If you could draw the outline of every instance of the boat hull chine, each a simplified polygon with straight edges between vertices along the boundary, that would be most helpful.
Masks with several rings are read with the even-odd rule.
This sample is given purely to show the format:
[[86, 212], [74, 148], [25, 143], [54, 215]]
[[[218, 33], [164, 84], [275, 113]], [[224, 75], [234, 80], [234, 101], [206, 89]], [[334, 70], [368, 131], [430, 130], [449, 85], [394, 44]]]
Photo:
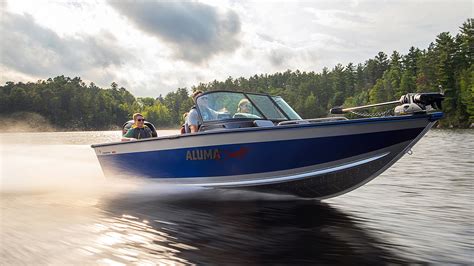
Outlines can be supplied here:
[[234, 187], [234, 189], [251, 190], [266, 193], [290, 194], [305, 198], [323, 199], [333, 197], [344, 194], [357, 188], [368, 182], [377, 176], [390, 162], [394, 156], [390, 154], [384, 154], [384, 156], [377, 156], [377, 159], [365, 163], [326, 173], [313, 175], [303, 179], [292, 180], [270, 184], [241, 187]]

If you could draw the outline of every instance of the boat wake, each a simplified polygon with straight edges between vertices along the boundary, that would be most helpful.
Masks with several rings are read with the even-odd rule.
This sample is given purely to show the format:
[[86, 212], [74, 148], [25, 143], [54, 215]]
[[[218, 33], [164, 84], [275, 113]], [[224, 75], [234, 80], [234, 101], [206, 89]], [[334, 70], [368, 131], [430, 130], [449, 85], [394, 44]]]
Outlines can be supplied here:
[[121, 202], [137, 203], [142, 202], [156, 202], [154, 201], [165, 202], [196, 201], [196, 200], [203, 201], [225, 202], [234, 201], [244, 202], [245, 201], [284, 201], [293, 200], [304, 201], [309, 200], [290, 195], [282, 195], [240, 190], [235, 190], [208, 188], [188, 186], [184, 186], [172, 184], [162, 184], [143, 181], [140, 185], [136, 185], [135, 188], [116, 194], [106, 198], [107, 200], [120, 199]]
[[195, 199], [232, 201], [283, 200], [295, 197], [266, 194], [248, 191], [234, 191], [223, 189], [215, 189], [167, 184], [159, 184], [149, 180], [137, 177], [133, 178], [104, 177], [93, 151], [86, 145], [57, 145], [15, 144], [0, 145], [1, 169], [0, 189], [1, 193], [43, 193], [66, 194], [72, 196], [84, 196], [103, 197], [107, 199], [112, 199], [118, 196], [122, 199], [127, 199], [133, 202], [152, 201], [159, 200], [170, 201]]
[[95, 194], [103, 192], [123, 191], [132, 188], [140, 183], [132, 179], [126, 180], [106, 180], [89, 147], [85, 145], [65, 145], [7, 144], [1, 143], [0, 150], [1, 161], [0, 170], [1, 175], [0, 182], [0, 192], [5, 193], [53, 192], [76, 193], [91, 193]]

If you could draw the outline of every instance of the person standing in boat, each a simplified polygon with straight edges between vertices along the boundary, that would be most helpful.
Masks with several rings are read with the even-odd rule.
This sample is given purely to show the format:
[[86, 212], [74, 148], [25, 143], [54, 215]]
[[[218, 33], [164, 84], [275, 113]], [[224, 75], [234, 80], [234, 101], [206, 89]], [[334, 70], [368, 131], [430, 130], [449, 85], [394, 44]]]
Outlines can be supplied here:
[[123, 137], [123, 140], [135, 140], [140, 139], [151, 138], [152, 136], [152, 130], [147, 126], [144, 123], [145, 120], [142, 114], [138, 113], [134, 113], [133, 116], [134, 123], [132, 126]]
[[189, 132], [185, 133], [193, 133], [198, 132], [201, 122], [199, 118], [199, 115], [196, 109], [196, 104], [199, 104], [199, 109], [201, 113], [203, 121], [214, 120], [217, 118], [217, 112], [211, 109], [208, 105], [208, 100], [207, 96], [203, 96], [199, 98], [199, 103], [197, 103], [197, 99], [203, 92], [197, 89], [192, 95], [193, 100], [195, 104], [188, 113], [185, 124], [185, 129], [189, 128]]

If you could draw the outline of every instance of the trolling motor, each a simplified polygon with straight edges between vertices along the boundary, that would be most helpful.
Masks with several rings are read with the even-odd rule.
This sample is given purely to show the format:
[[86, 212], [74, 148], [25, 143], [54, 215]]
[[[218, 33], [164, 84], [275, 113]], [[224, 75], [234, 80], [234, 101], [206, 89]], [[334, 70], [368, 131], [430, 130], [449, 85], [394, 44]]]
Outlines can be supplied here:
[[396, 104], [402, 104], [397, 106], [396, 106], [394, 111], [395, 115], [402, 115], [409, 114], [424, 113], [432, 109], [441, 109], [442, 106], [441, 103], [444, 99], [444, 94], [431, 92], [432, 93], [409, 93], [402, 96], [399, 100], [375, 104], [361, 106], [348, 108], [338, 107], [331, 108], [330, 111], [331, 114], [342, 114], [362, 109], [389, 105]]

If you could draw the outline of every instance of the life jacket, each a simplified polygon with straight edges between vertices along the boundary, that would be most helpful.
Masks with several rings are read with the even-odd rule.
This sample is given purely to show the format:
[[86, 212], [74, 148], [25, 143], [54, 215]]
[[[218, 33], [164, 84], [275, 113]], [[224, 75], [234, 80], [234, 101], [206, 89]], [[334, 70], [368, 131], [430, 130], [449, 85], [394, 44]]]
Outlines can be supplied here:
[[151, 138], [152, 136], [152, 132], [150, 128], [147, 126], [145, 124], [143, 128], [138, 128], [135, 124], [131, 127], [133, 130], [133, 135], [132, 137], [136, 139], [140, 139]]

